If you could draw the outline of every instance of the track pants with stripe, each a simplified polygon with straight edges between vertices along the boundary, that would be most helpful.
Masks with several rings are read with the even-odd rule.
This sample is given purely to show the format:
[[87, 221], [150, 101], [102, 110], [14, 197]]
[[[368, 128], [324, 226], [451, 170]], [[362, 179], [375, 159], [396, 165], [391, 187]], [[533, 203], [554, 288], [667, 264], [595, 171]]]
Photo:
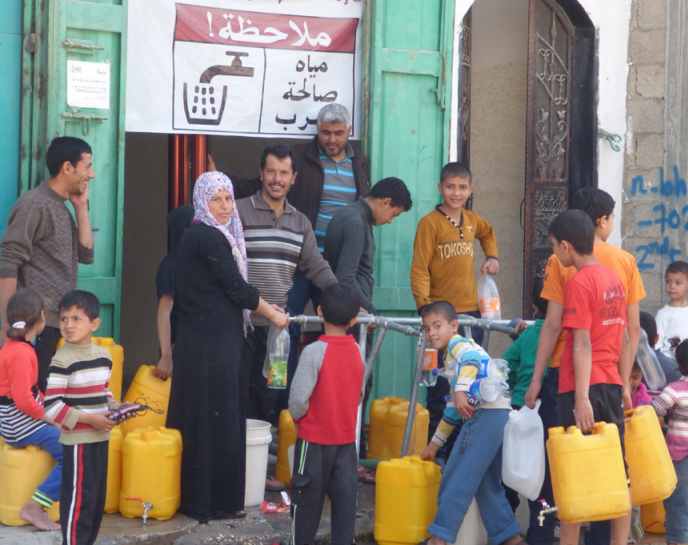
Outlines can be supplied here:
[[356, 517], [358, 456], [355, 442], [341, 445], [327, 445], [305, 441], [299, 438], [295, 447], [291, 502], [292, 528], [290, 545], [314, 545], [326, 494], [331, 500], [331, 545], [349, 545], [353, 544]]
[[104, 513], [107, 483], [108, 451], [108, 441], [74, 445], [63, 445], [63, 467], [60, 503], [60, 520], [63, 537], [63, 545], [91, 545], [96, 541]]

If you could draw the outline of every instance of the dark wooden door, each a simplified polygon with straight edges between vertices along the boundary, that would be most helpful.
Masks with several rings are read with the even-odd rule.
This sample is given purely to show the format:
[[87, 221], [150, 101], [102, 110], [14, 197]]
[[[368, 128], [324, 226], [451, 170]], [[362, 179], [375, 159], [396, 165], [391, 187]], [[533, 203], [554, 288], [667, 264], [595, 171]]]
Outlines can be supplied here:
[[527, 115], [525, 203], [524, 310], [524, 315], [531, 316], [532, 286], [536, 279], [543, 277], [547, 260], [552, 253], [548, 232], [551, 221], [567, 208], [570, 194], [581, 187], [595, 185], [596, 115], [596, 92], [595, 31], [589, 19], [576, 1], [530, 0], [529, 24], [528, 92]]

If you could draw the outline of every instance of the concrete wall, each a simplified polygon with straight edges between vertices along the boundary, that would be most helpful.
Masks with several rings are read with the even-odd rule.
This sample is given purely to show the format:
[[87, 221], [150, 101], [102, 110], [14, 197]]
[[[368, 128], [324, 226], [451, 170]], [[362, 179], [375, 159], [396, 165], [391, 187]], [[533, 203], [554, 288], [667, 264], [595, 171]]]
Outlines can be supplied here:
[[[524, 232], [519, 225], [519, 208], [525, 193], [525, 169], [528, 33], [528, 0], [479, 0], [473, 5], [472, 18], [471, 95], [471, 166], [474, 182], [474, 211], [493, 225], [497, 236], [500, 255], [500, 273], [496, 278], [502, 304], [502, 317], [509, 318], [521, 316], [523, 299]], [[511, 342], [506, 336], [494, 334], [491, 339], [490, 350], [491, 355], [501, 355]], [[476, 279], [485, 258], [477, 243], [475, 247]]]
[[[623, 248], [635, 255], [648, 296], [641, 304], [641, 309], [656, 313], [664, 297], [663, 272], [669, 262], [675, 259], [686, 260], [685, 241], [685, 182], [681, 185], [681, 178], [686, 176], [686, 153], [680, 149], [680, 129], [685, 127], [685, 121], [681, 121], [681, 91], [685, 92], [685, 72], [682, 68], [680, 29], [685, 27], [685, 4], [680, 0], [633, 0], [629, 47], [629, 71], [627, 96], [628, 130], [626, 137], [622, 233], [624, 237]], [[667, 40], [667, 5], [671, 5], [672, 36]], [[670, 146], [673, 153], [671, 157], [664, 150]]]

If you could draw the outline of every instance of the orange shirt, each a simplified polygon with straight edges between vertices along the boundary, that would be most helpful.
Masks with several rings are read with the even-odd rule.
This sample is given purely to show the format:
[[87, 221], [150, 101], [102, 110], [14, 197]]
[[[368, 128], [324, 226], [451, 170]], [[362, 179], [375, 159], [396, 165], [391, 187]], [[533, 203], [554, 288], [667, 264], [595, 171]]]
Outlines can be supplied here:
[[[637, 303], [646, 296], [640, 273], [637, 267], [635, 259], [631, 254], [609, 243], [595, 243], [594, 248], [594, 256], [602, 264], [612, 269], [619, 277], [626, 293], [627, 306]], [[552, 255], [548, 260], [545, 272], [543, 289], [541, 296], [546, 299], [563, 305], [564, 285], [577, 273], [575, 267], [564, 268], [556, 255]], [[549, 365], [552, 368], [559, 367], [561, 356], [565, 346], [566, 332], [562, 329]]]
[[497, 240], [491, 225], [472, 211], [463, 210], [462, 239], [459, 230], [440, 211], [434, 210], [420, 220], [415, 237], [413, 257], [410, 276], [411, 289], [418, 308], [434, 301], [445, 300], [452, 304], [457, 312], [468, 312], [478, 310], [478, 298], [474, 272], [473, 244], [477, 238], [485, 256], [498, 258]]

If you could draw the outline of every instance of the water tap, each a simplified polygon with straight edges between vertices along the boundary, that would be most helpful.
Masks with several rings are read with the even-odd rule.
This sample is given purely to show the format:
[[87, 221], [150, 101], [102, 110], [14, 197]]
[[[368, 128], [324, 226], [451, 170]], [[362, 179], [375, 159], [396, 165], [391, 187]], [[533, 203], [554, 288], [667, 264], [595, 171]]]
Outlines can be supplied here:
[[541, 504], [542, 508], [540, 511], [538, 517], [539, 525], [541, 528], [544, 524], [545, 515], [557, 512], [558, 510], [557, 506], [550, 507], [544, 498], [537, 501]]
[[127, 501], [137, 501], [141, 503], [143, 507], [144, 510], [142, 516], [142, 523], [145, 524], [147, 523], [148, 513], [154, 506], [151, 502], [145, 502], [140, 498], [126, 498]]

